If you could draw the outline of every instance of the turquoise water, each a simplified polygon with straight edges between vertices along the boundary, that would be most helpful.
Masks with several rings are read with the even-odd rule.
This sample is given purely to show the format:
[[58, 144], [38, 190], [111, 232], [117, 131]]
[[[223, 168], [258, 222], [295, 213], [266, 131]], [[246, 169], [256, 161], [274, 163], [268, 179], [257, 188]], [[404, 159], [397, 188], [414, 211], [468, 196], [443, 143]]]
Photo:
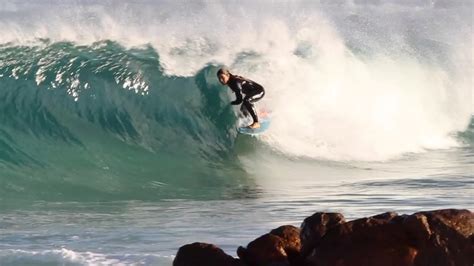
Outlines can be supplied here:
[[[233, 256], [237, 247], [282, 224], [299, 225], [304, 218], [317, 211], [340, 211], [349, 219], [390, 211], [404, 213], [443, 208], [473, 208], [474, 144], [472, 37], [471, 2], [415, 1], [410, 3], [362, 1], [266, 3], [196, 2], [50, 1], [11, 1], [0, 4], [0, 265], [170, 265], [180, 245], [198, 241], [215, 243]], [[268, 91], [259, 106], [272, 112], [272, 124], [265, 134], [255, 137], [237, 134], [238, 110], [228, 103], [235, 97], [216, 80], [215, 73], [222, 64], [261, 83]]]
[[[201, 184], [231, 185], [239, 180], [243, 170], [237, 163], [233, 149], [236, 136], [235, 123], [236, 119], [230, 106], [225, 103], [223, 96], [225, 91], [206, 82], [215, 78], [215, 67], [207, 67], [191, 78], [164, 77], [160, 71], [158, 55], [150, 48], [127, 50], [115, 43], [103, 42], [88, 46], [75, 46], [69, 43], [56, 43], [42, 47], [3, 47], [2, 54], [6, 63], [2, 69], [3, 98], [2, 149], [2, 165], [14, 178], [7, 179], [1, 189], [1, 200], [16, 199], [21, 191], [21, 199], [30, 198], [34, 200], [71, 200], [86, 201], [109, 200], [154, 200], [164, 198], [200, 194]], [[13, 70], [19, 77], [7, 76]], [[25, 59], [17, 58], [20, 53]]]
[[[263, 165], [254, 170], [255, 174], [248, 177], [250, 182], [255, 182], [254, 186], [245, 190], [241, 185], [234, 187], [225, 199], [172, 199], [152, 201], [140, 201], [134, 200], [102, 202], [34, 202], [27, 206], [22, 204], [2, 205], [2, 217], [0, 228], [2, 233], [1, 250], [2, 265], [84, 265], [125, 264], [170, 265], [177, 249], [182, 245], [197, 241], [215, 243], [233, 256], [238, 246], [246, 244], [257, 237], [283, 224], [299, 225], [304, 218], [317, 211], [342, 211], [348, 220], [388, 211], [396, 211], [400, 213], [412, 213], [421, 209], [462, 208], [472, 208], [472, 191], [474, 183], [472, 176], [473, 155], [472, 150], [451, 150], [389, 163], [353, 165], [334, 165], [316, 161], [310, 165], [300, 162], [286, 163], [277, 174], [268, 169], [270, 164], [274, 168], [279, 159], [272, 156], [266, 156]], [[253, 156], [243, 156], [244, 161], [257, 159]]]

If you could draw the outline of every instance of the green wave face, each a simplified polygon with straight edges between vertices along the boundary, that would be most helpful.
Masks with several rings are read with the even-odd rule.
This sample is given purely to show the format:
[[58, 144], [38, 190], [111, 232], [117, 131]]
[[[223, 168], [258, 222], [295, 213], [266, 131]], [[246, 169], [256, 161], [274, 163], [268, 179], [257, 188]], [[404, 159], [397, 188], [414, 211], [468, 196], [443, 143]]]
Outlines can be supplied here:
[[215, 78], [216, 68], [211, 66], [204, 68], [193, 77], [185, 78], [164, 75], [160, 68], [159, 57], [153, 48], [126, 49], [113, 42], [101, 42], [86, 46], [78, 46], [71, 43], [45, 43], [35, 46], [22, 46], [2, 45], [0, 51], [0, 199], [73, 200], [150, 200], [166, 198], [210, 198], [226, 196], [229, 188], [246, 181], [244, 171], [238, 166], [233, 149], [235, 137], [235, 114], [226, 99], [226, 92]]

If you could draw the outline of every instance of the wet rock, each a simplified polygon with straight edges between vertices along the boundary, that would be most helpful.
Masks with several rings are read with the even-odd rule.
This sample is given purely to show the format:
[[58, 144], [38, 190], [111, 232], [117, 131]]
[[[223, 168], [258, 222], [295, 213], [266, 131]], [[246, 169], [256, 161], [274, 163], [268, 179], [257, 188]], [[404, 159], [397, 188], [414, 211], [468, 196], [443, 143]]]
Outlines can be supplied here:
[[389, 213], [338, 224], [334, 227], [327, 230], [325, 234], [321, 237], [307, 259], [308, 265], [323, 266], [321, 265], [355, 266], [362, 265], [366, 266], [379, 265], [407, 266], [411, 265], [422, 266], [451, 266], [473, 265], [474, 261], [473, 256], [473, 224], [474, 218], [472, 213], [466, 210], [439, 210], [441, 211], [422, 212], [411, 215], [398, 216], [393, 213]]
[[241, 260], [250, 266], [274, 266], [278, 265], [285, 266], [290, 264], [287, 258], [287, 254], [284, 248], [284, 244], [283, 240], [279, 237], [272, 234], [266, 234], [258, 238], [248, 244], [247, 248], [240, 246], [237, 250], [237, 254]]
[[294, 226], [290, 225], [285, 225], [272, 230], [270, 233], [281, 238], [283, 241], [283, 243], [285, 251], [290, 258], [291, 256], [290, 261], [291, 261], [293, 257], [299, 256], [300, 250], [301, 250], [300, 229]]
[[449, 209], [417, 213], [413, 215], [426, 217], [426, 222], [430, 229], [431, 233], [429, 238], [420, 249], [419, 254], [416, 259], [417, 265], [444, 265], [455, 266], [462, 265], [470, 266], [474, 265], [474, 214], [467, 210], [461, 210]]
[[173, 266], [244, 266], [244, 264], [239, 260], [232, 257], [228, 255], [221, 249], [216, 246], [211, 244], [201, 243], [196, 242], [191, 244], [185, 245], [180, 248], [173, 262]]
[[237, 251], [240, 260], [230, 256], [214, 245], [202, 243], [195, 243], [181, 247], [173, 263], [174, 266], [202, 265], [237, 266], [352, 266], [469, 266], [474, 265], [474, 214], [467, 210], [443, 210], [420, 212], [410, 215], [399, 215], [389, 212], [366, 218], [346, 222], [343, 215], [338, 213], [316, 213], [304, 220], [301, 230], [293, 226], [283, 226], [275, 229], [249, 243], [247, 247], [239, 247]]
[[346, 221], [343, 215], [339, 213], [330, 213], [318, 212], [307, 218], [303, 222], [301, 226], [301, 232], [300, 237], [302, 246], [301, 249], [301, 256], [304, 257], [308, 256], [319, 244], [321, 239], [325, 234], [328, 230]]
[[290, 225], [282, 226], [273, 230], [268, 234], [266, 234], [249, 243], [247, 248], [239, 247], [237, 251], [238, 256], [249, 266], [257, 266], [297, 265], [300, 260], [299, 254], [301, 246], [300, 237], [300, 229]]

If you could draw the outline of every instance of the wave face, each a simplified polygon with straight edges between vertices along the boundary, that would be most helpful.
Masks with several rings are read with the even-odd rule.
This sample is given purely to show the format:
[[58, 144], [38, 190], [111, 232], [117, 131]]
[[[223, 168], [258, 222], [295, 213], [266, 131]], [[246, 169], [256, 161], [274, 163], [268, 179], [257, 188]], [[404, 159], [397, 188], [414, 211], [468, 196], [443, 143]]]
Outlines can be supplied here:
[[84, 196], [97, 190], [112, 197], [117, 191], [121, 196], [131, 193], [130, 197], [142, 197], [138, 193], [149, 190], [156, 193], [166, 194], [168, 186], [173, 186], [172, 192], [183, 183], [199, 186], [200, 182], [211, 183], [232, 174], [230, 169], [234, 160], [232, 150], [236, 133], [234, 129], [235, 117], [232, 109], [222, 97], [226, 91], [207, 81], [215, 78], [215, 67], [206, 67], [191, 78], [166, 77], [161, 73], [158, 56], [152, 48], [126, 49], [115, 43], [107, 41], [85, 46], [77, 46], [71, 43], [45, 43], [41, 46], [3, 46], [0, 51], [4, 63], [0, 71], [2, 88], [0, 92], [2, 118], [0, 130], [0, 161], [7, 173], [7, 185], [2, 187], [2, 195], [21, 192], [25, 189], [43, 187], [39, 191], [48, 191], [47, 187], [60, 186], [62, 195], [44, 195], [40, 197], [58, 196], [71, 197]]
[[234, 72], [256, 80], [267, 88], [264, 105], [273, 113], [272, 127], [259, 142], [286, 156], [339, 161], [382, 161], [400, 157], [404, 154], [466, 145], [472, 148], [473, 72], [471, 1], [386, 1], [323, 1], [311, 4], [306, 1], [287, 3], [195, 2], [191, 3], [143, 1], [73, 1], [39, 1], [10, 1], [0, 4], [0, 182], [0, 198], [28, 198], [49, 200], [148, 199], [184, 197], [209, 197], [226, 195], [230, 186], [244, 189], [249, 181], [239, 162], [235, 131], [236, 115], [229, 103], [228, 90], [218, 84], [215, 73], [219, 65], [228, 65]]

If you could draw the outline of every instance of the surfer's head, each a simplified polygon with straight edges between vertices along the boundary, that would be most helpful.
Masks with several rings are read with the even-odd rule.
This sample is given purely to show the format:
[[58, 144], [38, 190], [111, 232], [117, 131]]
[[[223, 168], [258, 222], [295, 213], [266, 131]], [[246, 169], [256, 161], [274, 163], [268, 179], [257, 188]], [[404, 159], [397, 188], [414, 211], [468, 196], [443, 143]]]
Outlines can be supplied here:
[[229, 70], [227, 68], [223, 67], [219, 69], [217, 73], [217, 76], [221, 84], [226, 85], [228, 82], [230, 78], [231, 74]]

